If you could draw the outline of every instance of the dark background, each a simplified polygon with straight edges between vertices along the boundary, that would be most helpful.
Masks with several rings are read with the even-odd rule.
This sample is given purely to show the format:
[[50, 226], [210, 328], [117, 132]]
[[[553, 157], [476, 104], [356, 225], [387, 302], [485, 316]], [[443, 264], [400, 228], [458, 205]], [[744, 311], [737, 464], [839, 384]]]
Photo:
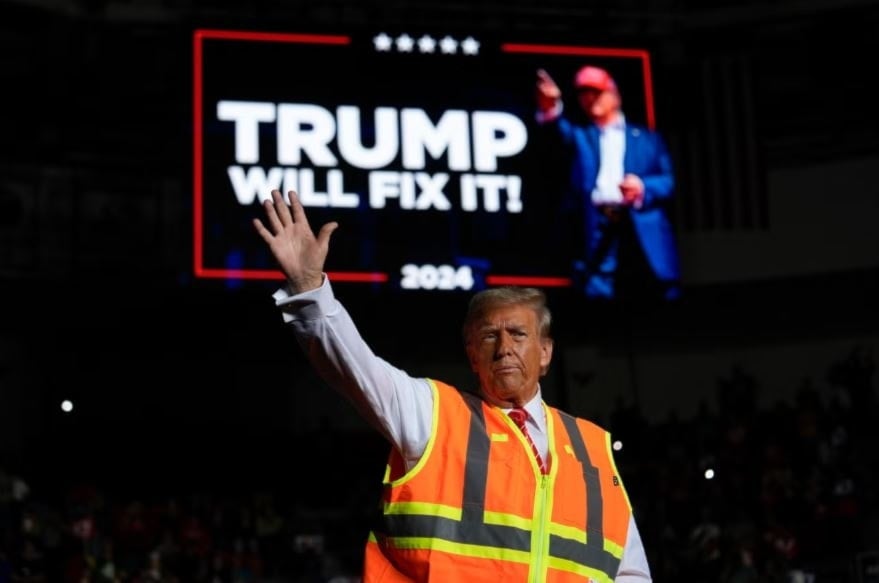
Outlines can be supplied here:
[[[588, 304], [561, 290], [547, 290], [556, 315], [554, 368], [543, 388], [549, 401], [610, 426], [633, 446], [620, 453], [630, 493], [650, 524], [642, 527], [655, 571], [670, 576], [689, 559], [691, 521], [677, 525], [677, 547], [659, 523], [675, 523], [654, 513], [656, 501], [672, 497], [667, 473], [649, 472], [638, 457], [679, 422], [689, 449], [664, 448], [660, 454], [690, 460], [689, 473], [718, 460], [721, 448], [693, 428], [701, 413], [711, 412], [721, 439], [743, 423], [756, 435], [802, 435], [768, 414], [785, 409], [796, 420], [808, 408], [825, 437], [835, 396], [848, 398], [848, 443], [860, 443], [849, 464], [857, 469], [857, 538], [844, 548], [800, 553], [799, 566], [828, 580], [856, 581], [859, 556], [877, 548], [875, 482], [875, 378], [872, 365], [879, 335], [879, 181], [879, 125], [873, 80], [879, 47], [879, 3], [872, 1], [732, 2], [572, 2], [273, 2], [45, 1], [0, 3], [0, 469], [23, 478], [45, 508], [64, 508], [68, 490], [86, 481], [112, 500], [150, 499], [205, 491], [240, 496], [259, 488], [323, 509], [334, 519], [369, 500], [381, 476], [385, 445], [310, 371], [270, 299], [277, 283], [194, 280], [191, 263], [191, 32], [198, 27], [334, 33], [356, 31], [481, 33], [650, 49], [653, 61], [657, 124], [673, 148], [680, 186], [675, 206], [686, 282], [683, 300], [664, 305]], [[335, 289], [377, 352], [413, 373], [469, 384], [458, 332], [466, 294], [384, 291], [359, 284], [338, 284]], [[356, 556], [364, 529], [352, 511], [337, 554]], [[763, 440], [735, 450], [759, 468], [768, 456]], [[730, 499], [726, 506], [762, 525], [766, 511]], [[641, 431], [619, 420], [636, 411]], [[313, 518], [297, 532], [320, 530], [321, 520]], [[276, 77], [295, 80], [297, 62]], [[61, 412], [61, 399], [73, 400], [73, 414]], [[5, 554], [16, 556], [11, 533]]]

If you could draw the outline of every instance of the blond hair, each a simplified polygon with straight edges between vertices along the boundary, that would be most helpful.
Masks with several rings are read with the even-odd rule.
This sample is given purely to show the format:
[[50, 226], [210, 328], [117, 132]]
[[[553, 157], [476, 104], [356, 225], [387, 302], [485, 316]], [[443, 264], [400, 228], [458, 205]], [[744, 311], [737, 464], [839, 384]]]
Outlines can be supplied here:
[[546, 301], [546, 296], [543, 291], [532, 287], [503, 286], [503, 287], [491, 288], [478, 292], [470, 299], [462, 327], [462, 334], [465, 345], [467, 344], [472, 326], [488, 312], [499, 307], [520, 305], [524, 305], [533, 309], [537, 317], [539, 331], [541, 338], [552, 338], [550, 333], [552, 317]]

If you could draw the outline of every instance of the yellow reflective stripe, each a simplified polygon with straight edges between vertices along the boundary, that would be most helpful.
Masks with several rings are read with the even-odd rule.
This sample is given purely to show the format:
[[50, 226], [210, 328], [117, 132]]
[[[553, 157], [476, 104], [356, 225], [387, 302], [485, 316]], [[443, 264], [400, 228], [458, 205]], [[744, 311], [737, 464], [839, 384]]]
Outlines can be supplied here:
[[587, 541], [587, 535], [586, 531], [578, 528], [554, 523], [550, 523], [549, 528], [551, 534], [557, 536], [570, 540], [578, 542], [585, 545]]
[[532, 527], [532, 523], [531, 519], [512, 514], [499, 512], [485, 511], [484, 514], [484, 522], [487, 524], [509, 526], [525, 530], [530, 530]]
[[605, 432], [605, 443], [609, 460], [613, 474], [618, 478], [619, 486], [622, 490], [624, 498], [631, 514], [632, 511], [632, 507], [630, 500], [626, 491], [621, 477], [617, 469], [614, 458], [613, 453], [611, 440], [611, 436], [609, 432]]
[[531, 552], [514, 550], [504, 548], [470, 544], [456, 543], [437, 538], [423, 537], [387, 537], [384, 541], [389, 545], [398, 549], [421, 550], [429, 549], [464, 556], [505, 561], [526, 564], [531, 561]]
[[388, 515], [416, 515], [442, 517], [454, 520], [460, 521], [462, 517], [462, 509], [447, 505], [423, 502], [394, 502], [384, 504], [384, 513]]
[[604, 550], [612, 555], [618, 559], [622, 558], [623, 551], [623, 547], [610, 540], [605, 537], [603, 546]]
[[507, 442], [509, 438], [509, 435], [504, 433], [492, 433], [491, 436], [491, 441], [498, 442]]
[[[411, 502], [385, 503], [385, 510], [387, 514], [416, 514], [442, 517], [460, 521], [462, 514], [462, 509], [436, 504]], [[496, 525], [513, 527], [523, 530], [530, 530], [532, 526], [532, 520], [517, 515], [499, 512], [485, 511], [484, 516], [484, 523], [488, 525]], [[585, 530], [561, 524], [550, 522], [548, 526], [550, 535], [557, 536], [583, 544], [587, 544], [588, 536]], [[619, 559], [622, 555], [623, 547], [609, 540], [604, 539], [604, 549]]]
[[[438, 504], [411, 502], [398, 502], [384, 504], [386, 514], [413, 514], [444, 517], [455, 520], [461, 520], [462, 509]], [[531, 519], [508, 513], [484, 511], [484, 523], [488, 525], [496, 525], [512, 527], [527, 531], [531, 529], [533, 524]], [[549, 534], [584, 544], [588, 543], [586, 530], [551, 522], [548, 526]], [[622, 547], [606, 539], [604, 543], [605, 550], [619, 558], [622, 553]]]
[[546, 581], [549, 564], [550, 535], [553, 524], [552, 520], [554, 501], [554, 485], [556, 481], [559, 467], [556, 459], [558, 455], [555, 447], [556, 441], [554, 419], [546, 404], [542, 402], [542, 408], [546, 424], [549, 459], [549, 474], [540, 476], [535, 493], [535, 501], [533, 514], [538, 520], [537, 528], [532, 531], [532, 549], [535, 559], [532, 563], [529, 575], [529, 581]]
[[585, 577], [598, 583], [613, 583], [613, 578], [602, 571], [597, 569], [587, 567], [569, 560], [549, 557], [549, 568], [564, 571]]
[[[531, 561], [530, 553], [526, 551], [518, 551], [495, 547], [467, 544], [463, 544], [427, 537], [385, 537], [385, 543], [399, 549], [422, 550], [426, 549], [437, 550], [457, 555], [489, 559], [496, 559], [525, 564]], [[613, 579], [600, 570], [587, 567], [569, 560], [557, 558], [549, 556], [548, 561], [548, 568], [568, 572], [587, 577], [594, 581], [604, 583], [613, 583]], [[379, 543], [374, 532], [370, 531], [368, 539], [369, 543]]]
[[[546, 525], [551, 522], [551, 515], [553, 496], [548, 476], [542, 475], [539, 479], [535, 494], [534, 515], [536, 519], [536, 527], [532, 531], [531, 542], [532, 554], [534, 558], [530, 566], [529, 575], [529, 581], [538, 582], [546, 581], [546, 575], [549, 564], [543, 560], [548, 557], [549, 549], [549, 533]], [[555, 466], [551, 471], [555, 472]]]
[[425, 466], [435, 444], [438, 426], [439, 406], [439, 391], [432, 379], [427, 379], [432, 393], [432, 406], [433, 404], [431, 427], [431, 433], [424, 451], [415, 466], [398, 479], [392, 482], [388, 482], [390, 468], [386, 468], [384, 483], [388, 483], [395, 487], [404, 484], [411, 479]]
[[548, 454], [549, 474], [554, 484], [557, 473], [558, 465], [555, 461], [558, 455], [556, 448], [555, 430], [553, 416], [544, 402], [542, 406], [546, 423]]

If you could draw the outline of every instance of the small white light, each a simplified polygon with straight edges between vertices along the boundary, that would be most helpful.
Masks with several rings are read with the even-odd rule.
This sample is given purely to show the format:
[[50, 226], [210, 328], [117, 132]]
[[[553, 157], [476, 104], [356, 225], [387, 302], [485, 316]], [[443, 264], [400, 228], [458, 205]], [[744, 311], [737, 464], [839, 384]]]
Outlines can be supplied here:
[[619, 451], [622, 449], [623, 445], [621, 441], [617, 440], [613, 442], [612, 447], [614, 451]]
[[73, 409], [73, 405], [72, 401], [66, 399], [61, 402], [61, 410], [67, 413], [71, 412]]
[[715, 474], [714, 470], [710, 468], [707, 468], [704, 473], [705, 479], [709, 480], [713, 479], [713, 478]]

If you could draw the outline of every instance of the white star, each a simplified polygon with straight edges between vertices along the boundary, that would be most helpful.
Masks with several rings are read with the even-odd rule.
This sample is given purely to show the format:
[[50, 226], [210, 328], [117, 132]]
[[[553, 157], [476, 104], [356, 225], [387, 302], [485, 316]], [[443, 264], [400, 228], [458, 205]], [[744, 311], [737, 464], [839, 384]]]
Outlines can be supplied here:
[[374, 37], [373, 41], [376, 52], [377, 51], [383, 52], [388, 51], [391, 49], [392, 40], [390, 36], [383, 32]]
[[404, 33], [396, 39], [396, 44], [398, 52], [411, 52], [413, 48], [414, 44], [414, 39], [409, 35]]
[[433, 38], [428, 35], [423, 35], [418, 41], [418, 46], [421, 53], [434, 53], [436, 46], [436, 42]]
[[480, 43], [470, 35], [461, 42], [461, 48], [463, 53], [467, 55], [476, 55], [479, 53]]
[[456, 52], [458, 43], [451, 36], [446, 36], [440, 40], [440, 45], [442, 53], [447, 54], [453, 54]]

